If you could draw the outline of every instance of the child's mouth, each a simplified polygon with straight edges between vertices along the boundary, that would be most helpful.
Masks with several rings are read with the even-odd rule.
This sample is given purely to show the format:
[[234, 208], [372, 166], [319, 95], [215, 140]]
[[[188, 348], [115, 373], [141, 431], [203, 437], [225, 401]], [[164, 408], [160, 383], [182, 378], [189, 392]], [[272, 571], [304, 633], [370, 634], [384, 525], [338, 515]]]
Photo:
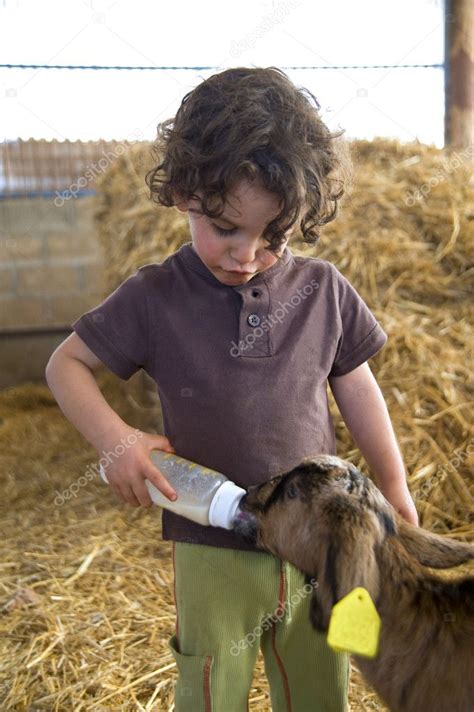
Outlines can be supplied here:
[[233, 274], [235, 274], [247, 276], [253, 275], [256, 273], [254, 272], [243, 271], [237, 270], [226, 270], [229, 272]]

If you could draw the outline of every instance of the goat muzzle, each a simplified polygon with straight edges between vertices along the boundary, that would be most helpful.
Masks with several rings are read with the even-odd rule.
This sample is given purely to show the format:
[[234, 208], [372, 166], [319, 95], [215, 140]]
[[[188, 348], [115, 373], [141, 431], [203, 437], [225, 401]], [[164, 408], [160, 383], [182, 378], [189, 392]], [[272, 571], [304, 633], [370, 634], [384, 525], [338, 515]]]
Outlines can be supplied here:
[[[258, 528], [258, 523], [256, 517], [251, 513], [240, 507], [237, 510], [234, 521], [234, 531], [246, 541], [250, 544], [255, 545], [256, 543]], [[245, 495], [241, 502], [241, 506], [245, 499]]]

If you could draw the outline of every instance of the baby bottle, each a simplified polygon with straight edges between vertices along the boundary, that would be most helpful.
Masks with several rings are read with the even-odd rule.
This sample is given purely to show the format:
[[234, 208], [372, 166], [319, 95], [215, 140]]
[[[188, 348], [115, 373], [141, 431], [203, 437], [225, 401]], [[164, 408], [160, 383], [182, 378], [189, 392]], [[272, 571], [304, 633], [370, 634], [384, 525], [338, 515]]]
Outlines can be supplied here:
[[[171, 501], [149, 481], [145, 480], [152, 501], [160, 506], [200, 524], [232, 529], [236, 513], [241, 499], [246, 492], [231, 481], [223, 474], [173, 454], [156, 449], [151, 451], [151, 459], [155, 466], [159, 469], [176, 491], [177, 497], [176, 501]], [[108, 483], [104, 468], [101, 464], [100, 471], [102, 479]]]

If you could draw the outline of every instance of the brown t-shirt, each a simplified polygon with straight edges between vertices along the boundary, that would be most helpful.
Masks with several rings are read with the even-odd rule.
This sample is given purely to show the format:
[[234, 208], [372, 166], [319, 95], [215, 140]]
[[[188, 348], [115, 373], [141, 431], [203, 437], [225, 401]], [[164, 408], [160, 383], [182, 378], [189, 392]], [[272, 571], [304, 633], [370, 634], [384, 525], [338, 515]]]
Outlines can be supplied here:
[[[336, 454], [335, 435], [327, 397], [327, 377], [344, 375], [371, 358], [386, 342], [387, 336], [361, 297], [335, 266], [322, 259], [294, 255], [288, 247], [276, 263], [241, 286], [226, 286], [214, 277], [188, 242], [162, 263], [150, 263], [138, 269], [98, 306], [79, 317], [71, 326], [111, 372], [126, 380], [142, 367], [155, 381], [162, 406], [165, 433], [178, 455], [221, 472], [241, 487], [261, 483], [296, 466], [304, 457], [319, 454]], [[200, 525], [163, 509], [163, 539], [257, 551], [231, 531]]]

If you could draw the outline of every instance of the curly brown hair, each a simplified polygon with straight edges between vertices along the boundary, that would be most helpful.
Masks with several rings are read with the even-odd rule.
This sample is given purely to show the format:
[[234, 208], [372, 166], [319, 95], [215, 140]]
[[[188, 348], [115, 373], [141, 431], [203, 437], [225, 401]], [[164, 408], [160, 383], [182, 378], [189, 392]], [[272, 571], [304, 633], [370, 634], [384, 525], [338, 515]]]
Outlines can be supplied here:
[[145, 177], [152, 199], [160, 205], [171, 207], [181, 200], [198, 199], [203, 214], [215, 219], [223, 213], [227, 194], [243, 179], [251, 180], [258, 179], [262, 186], [280, 198], [281, 211], [268, 225], [263, 236], [271, 243], [267, 249], [276, 253], [285, 239], [285, 234], [298, 222], [305, 242], [315, 244], [319, 237], [318, 228], [336, 218], [338, 204], [351, 177], [351, 163], [346, 142], [337, 141], [344, 131], [331, 133], [319, 116], [320, 104], [307, 88], [297, 88], [283, 71], [275, 67], [261, 68], [238, 67], [211, 76], [185, 95], [175, 117], [158, 124], [158, 136], [152, 147], [152, 154], [159, 162]]

